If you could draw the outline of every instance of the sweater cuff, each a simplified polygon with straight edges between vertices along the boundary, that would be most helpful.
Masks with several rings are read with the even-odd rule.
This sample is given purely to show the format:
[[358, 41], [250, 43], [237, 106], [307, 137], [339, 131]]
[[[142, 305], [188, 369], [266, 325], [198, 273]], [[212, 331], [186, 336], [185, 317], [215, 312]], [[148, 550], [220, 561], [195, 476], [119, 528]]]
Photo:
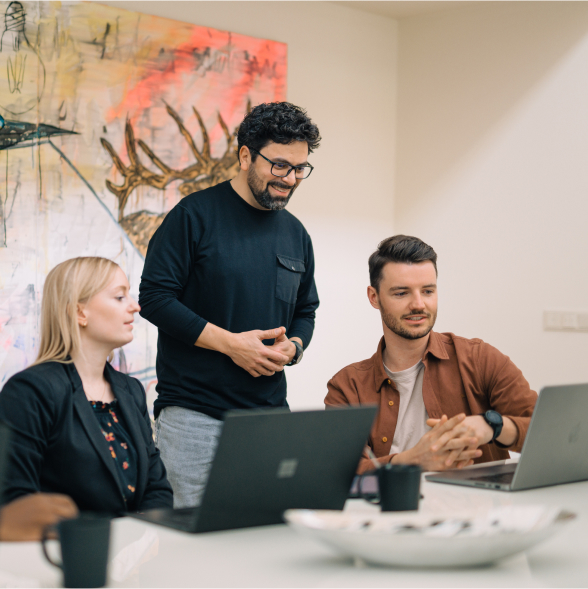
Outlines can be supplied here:
[[287, 338], [298, 337], [303, 343], [303, 348], [306, 350], [312, 338], [313, 332], [313, 326], [309, 326], [306, 322], [299, 322], [295, 321], [291, 326], [287, 333]]

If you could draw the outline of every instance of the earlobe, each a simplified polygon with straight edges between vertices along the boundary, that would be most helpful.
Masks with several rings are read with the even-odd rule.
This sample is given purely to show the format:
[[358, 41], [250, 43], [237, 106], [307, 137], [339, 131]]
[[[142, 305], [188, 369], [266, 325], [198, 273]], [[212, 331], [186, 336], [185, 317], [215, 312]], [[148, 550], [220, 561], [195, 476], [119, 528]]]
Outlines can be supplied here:
[[378, 295], [376, 291], [372, 286], [368, 286], [367, 289], [367, 293], [368, 299], [372, 307], [376, 309], [380, 310], [379, 299]]
[[250, 160], [251, 155], [249, 150], [246, 146], [242, 146], [239, 152], [239, 161], [241, 170], [248, 171]]
[[77, 321], [79, 326], [82, 327], [86, 327], [88, 322], [83, 308], [78, 302], [77, 309]]

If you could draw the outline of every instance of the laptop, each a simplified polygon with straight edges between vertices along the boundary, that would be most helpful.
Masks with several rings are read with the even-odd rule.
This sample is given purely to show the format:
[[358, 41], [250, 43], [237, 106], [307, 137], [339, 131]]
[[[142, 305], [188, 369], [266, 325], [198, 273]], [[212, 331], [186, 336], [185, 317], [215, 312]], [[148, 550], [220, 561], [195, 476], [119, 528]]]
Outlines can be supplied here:
[[130, 515], [135, 518], [193, 533], [233, 529], [284, 523], [282, 515], [286, 509], [295, 508], [341, 510], [346, 500], [377, 410], [376, 406], [354, 406], [324, 410], [293, 412], [281, 409], [265, 410], [233, 411], [227, 413], [217, 449], [200, 505], [196, 507], [180, 509], [156, 509]]
[[519, 462], [485, 467], [472, 467], [460, 470], [453, 470], [426, 475], [427, 480], [437, 482], [472, 486], [505, 491], [515, 491], [588, 480], [588, 384], [545, 387], [541, 390], [532, 418], [522, 450]]

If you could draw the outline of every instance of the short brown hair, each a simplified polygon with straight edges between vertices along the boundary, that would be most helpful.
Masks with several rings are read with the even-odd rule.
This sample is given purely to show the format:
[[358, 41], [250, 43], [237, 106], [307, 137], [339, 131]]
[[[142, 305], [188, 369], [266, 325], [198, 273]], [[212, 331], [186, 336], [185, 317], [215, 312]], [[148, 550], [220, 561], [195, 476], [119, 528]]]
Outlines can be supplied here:
[[437, 255], [433, 248], [418, 238], [410, 236], [401, 235], [397, 235], [388, 238], [380, 242], [376, 251], [370, 257], [368, 262], [369, 266], [370, 282], [371, 286], [378, 291], [382, 276], [383, 267], [390, 262], [411, 264], [429, 261], [433, 264], [437, 275]]

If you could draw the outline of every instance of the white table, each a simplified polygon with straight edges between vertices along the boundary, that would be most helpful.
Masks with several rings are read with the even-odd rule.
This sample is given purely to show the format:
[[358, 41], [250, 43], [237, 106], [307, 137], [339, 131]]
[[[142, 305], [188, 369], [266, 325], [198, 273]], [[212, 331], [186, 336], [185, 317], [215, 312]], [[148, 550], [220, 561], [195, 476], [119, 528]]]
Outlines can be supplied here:
[[[297, 534], [285, 525], [196, 535], [187, 534], [125, 518], [113, 522], [112, 557], [110, 568], [110, 582], [113, 587], [416, 587], [428, 586], [449, 587], [588, 587], [588, 482], [511, 493], [424, 482], [422, 490], [425, 496], [421, 504], [422, 511], [442, 513], [466, 509], [482, 512], [499, 505], [543, 504], [560, 506], [578, 514], [578, 518], [566, 526], [558, 535], [523, 554], [501, 562], [491, 567], [445, 570], [408, 570], [358, 565], [351, 559], [342, 557], [321, 544]], [[34, 543], [1, 543], [0, 548], [0, 586], [59, 586], [61, 577], [58, 570], [46, 563], [39, 545]], [[346, 509], [377, 509], [361, 501], [348, 501]]]

